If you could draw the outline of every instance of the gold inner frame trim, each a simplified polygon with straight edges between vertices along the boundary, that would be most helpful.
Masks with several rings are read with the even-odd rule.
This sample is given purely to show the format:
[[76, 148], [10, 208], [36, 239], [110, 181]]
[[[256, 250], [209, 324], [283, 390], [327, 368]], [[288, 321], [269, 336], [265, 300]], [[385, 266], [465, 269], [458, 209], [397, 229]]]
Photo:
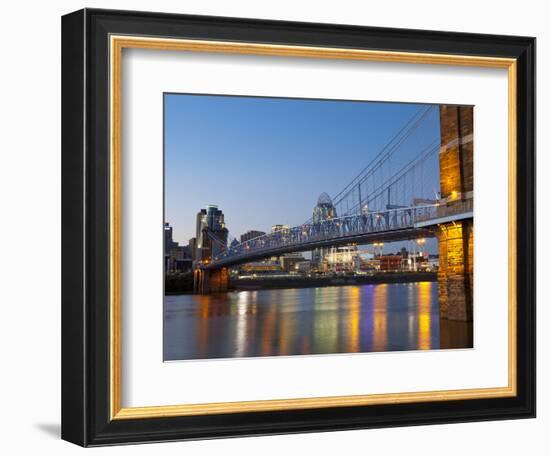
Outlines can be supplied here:
[[[517, 92], [517, 59], [477, 56], [433, 54], [321, 47], [264, 44], [236, 42], [193, 40], [111, 35], [110, 41], [110, 264], [110, 419], [152, 418], [229, 413], [387, 404], [510, 397], [517, 395], [517, 340], [516, 329], [517, 307], [516, 272], [517, 258], [516, 207], [516, 164]], [[121, 141], [122, 111], [122, 52], [125, 48], [180, 51], [260, 55], [308, 58], [462, 66], [508, 69], [508, 244], [508, 385], [504, 387], [342, 396], [267, 400], [161, 406], [133, 407], [122, 407], [122, 251], [122, 146]]]

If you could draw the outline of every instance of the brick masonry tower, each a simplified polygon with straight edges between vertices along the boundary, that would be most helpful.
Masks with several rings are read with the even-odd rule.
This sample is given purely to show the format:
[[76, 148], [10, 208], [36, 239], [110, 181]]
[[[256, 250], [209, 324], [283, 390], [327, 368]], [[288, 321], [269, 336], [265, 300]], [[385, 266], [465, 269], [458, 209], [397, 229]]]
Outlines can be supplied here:
[[204, 294], [220, 292], [226, 292], [228, 289], [229, 273], [228, 268], [223, 267], [218, 269], [203, 269], [197, 268], [194, 272], [194, 292], [200, 294]]
[[[473, 317], [473, 218], [438, 224], [437, 228], [438, 250], [439, 255], [438, 292], [441, 318], [456, 321], [471, 321]], [[459, 212], [467, 205], [472, 208], [473, 196], [473, 107], [441, 105], [440, 110], [441, 147], [440, 152], [440, 172], [441, 204], [445, 205], [448, 213]]]

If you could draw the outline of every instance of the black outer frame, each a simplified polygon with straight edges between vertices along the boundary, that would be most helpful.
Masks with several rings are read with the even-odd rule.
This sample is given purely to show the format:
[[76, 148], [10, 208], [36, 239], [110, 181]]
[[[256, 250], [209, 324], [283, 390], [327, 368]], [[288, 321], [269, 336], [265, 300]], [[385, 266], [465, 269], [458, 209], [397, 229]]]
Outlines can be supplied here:
[[[535, 417], [535, 38], [473, 34], [199, 16], [89, 9], [84, 9], [62, 17], [62, 438], [79, 445], [90, 446], [160, 441], [402, 426]], [[517, 375], [517, 397], [503, 398], [324, 408], [315, 409], [110, 421], [109, 404], [109, 59], [108, 38], [109, 34], [118, 34], [295, 45], [518, 58], [517, 121]]]

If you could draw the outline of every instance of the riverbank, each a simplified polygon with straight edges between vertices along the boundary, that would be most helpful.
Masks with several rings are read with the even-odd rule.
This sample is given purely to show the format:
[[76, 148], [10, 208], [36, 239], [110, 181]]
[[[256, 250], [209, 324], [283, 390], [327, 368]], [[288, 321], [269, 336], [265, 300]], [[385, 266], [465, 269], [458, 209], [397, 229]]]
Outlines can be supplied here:
[[230, 288], [238, 290], [279, 289], [290, 288], [307, 288], [351, 285], [408, 283], [417, 282], [435, 282], [437, 279], [437, 272], [409, 272], [405, 273], [387, 273], [361, 276], [337, 277], [312, 277], [294, 276], [278, 277], [234, 278], [230, 279]]
[[[311, 288], [353, 285], [376, 284], [384, 284], [422, 282], [435, 282], [437, 279], [437, 272], [407, 272], [405, 273], [382, 273], [364, 276], [334, 277], [307, 277], [299, 276], [240, 278], [231, 278], [229, 284], [229, 291], [236, 290], [284, 289], [289, 288]], [[165, 295], [193, 294], [193, 285], [191, 273], [168, 276], [165, 282]]]

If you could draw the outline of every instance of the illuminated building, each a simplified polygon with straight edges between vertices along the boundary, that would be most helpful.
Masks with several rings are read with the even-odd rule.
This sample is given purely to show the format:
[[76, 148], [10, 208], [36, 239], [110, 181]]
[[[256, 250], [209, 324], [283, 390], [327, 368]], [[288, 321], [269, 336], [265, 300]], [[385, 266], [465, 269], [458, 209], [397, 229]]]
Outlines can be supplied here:
[[240, 267], [240, 272], [243, 274], [268, 274], [281, 273], [282, 271], [280, 264], [276, 262], [266, 261], [260, 262], [253, 262], [245, 264]]
[[300, 274], [309, 274], [311, 271], [311, 261], [307, 260], [303, 260], [303, 261], [296, 262], [294, 265], [294, 271]]
[[401, 254], [382, 255], [378, 256], [379, 265], [380, 271], [398, 271], [402, 269], [403, 261], [403, 257]]
[[297, 263], [304, 262], [305, 258], [299, 253], [287, 253], [280, 257], [279, 260], [281, 267], [284, 271], [289, 272], [292, 270], [295, 270], [295, 266]]
[[324, 249], [323, 268], [333, 272], [348, 271], [353, 271], [358, 269], [358, 263], [360, 259], [355, 245], [349, 245], [347, 246], [333, 247]]

